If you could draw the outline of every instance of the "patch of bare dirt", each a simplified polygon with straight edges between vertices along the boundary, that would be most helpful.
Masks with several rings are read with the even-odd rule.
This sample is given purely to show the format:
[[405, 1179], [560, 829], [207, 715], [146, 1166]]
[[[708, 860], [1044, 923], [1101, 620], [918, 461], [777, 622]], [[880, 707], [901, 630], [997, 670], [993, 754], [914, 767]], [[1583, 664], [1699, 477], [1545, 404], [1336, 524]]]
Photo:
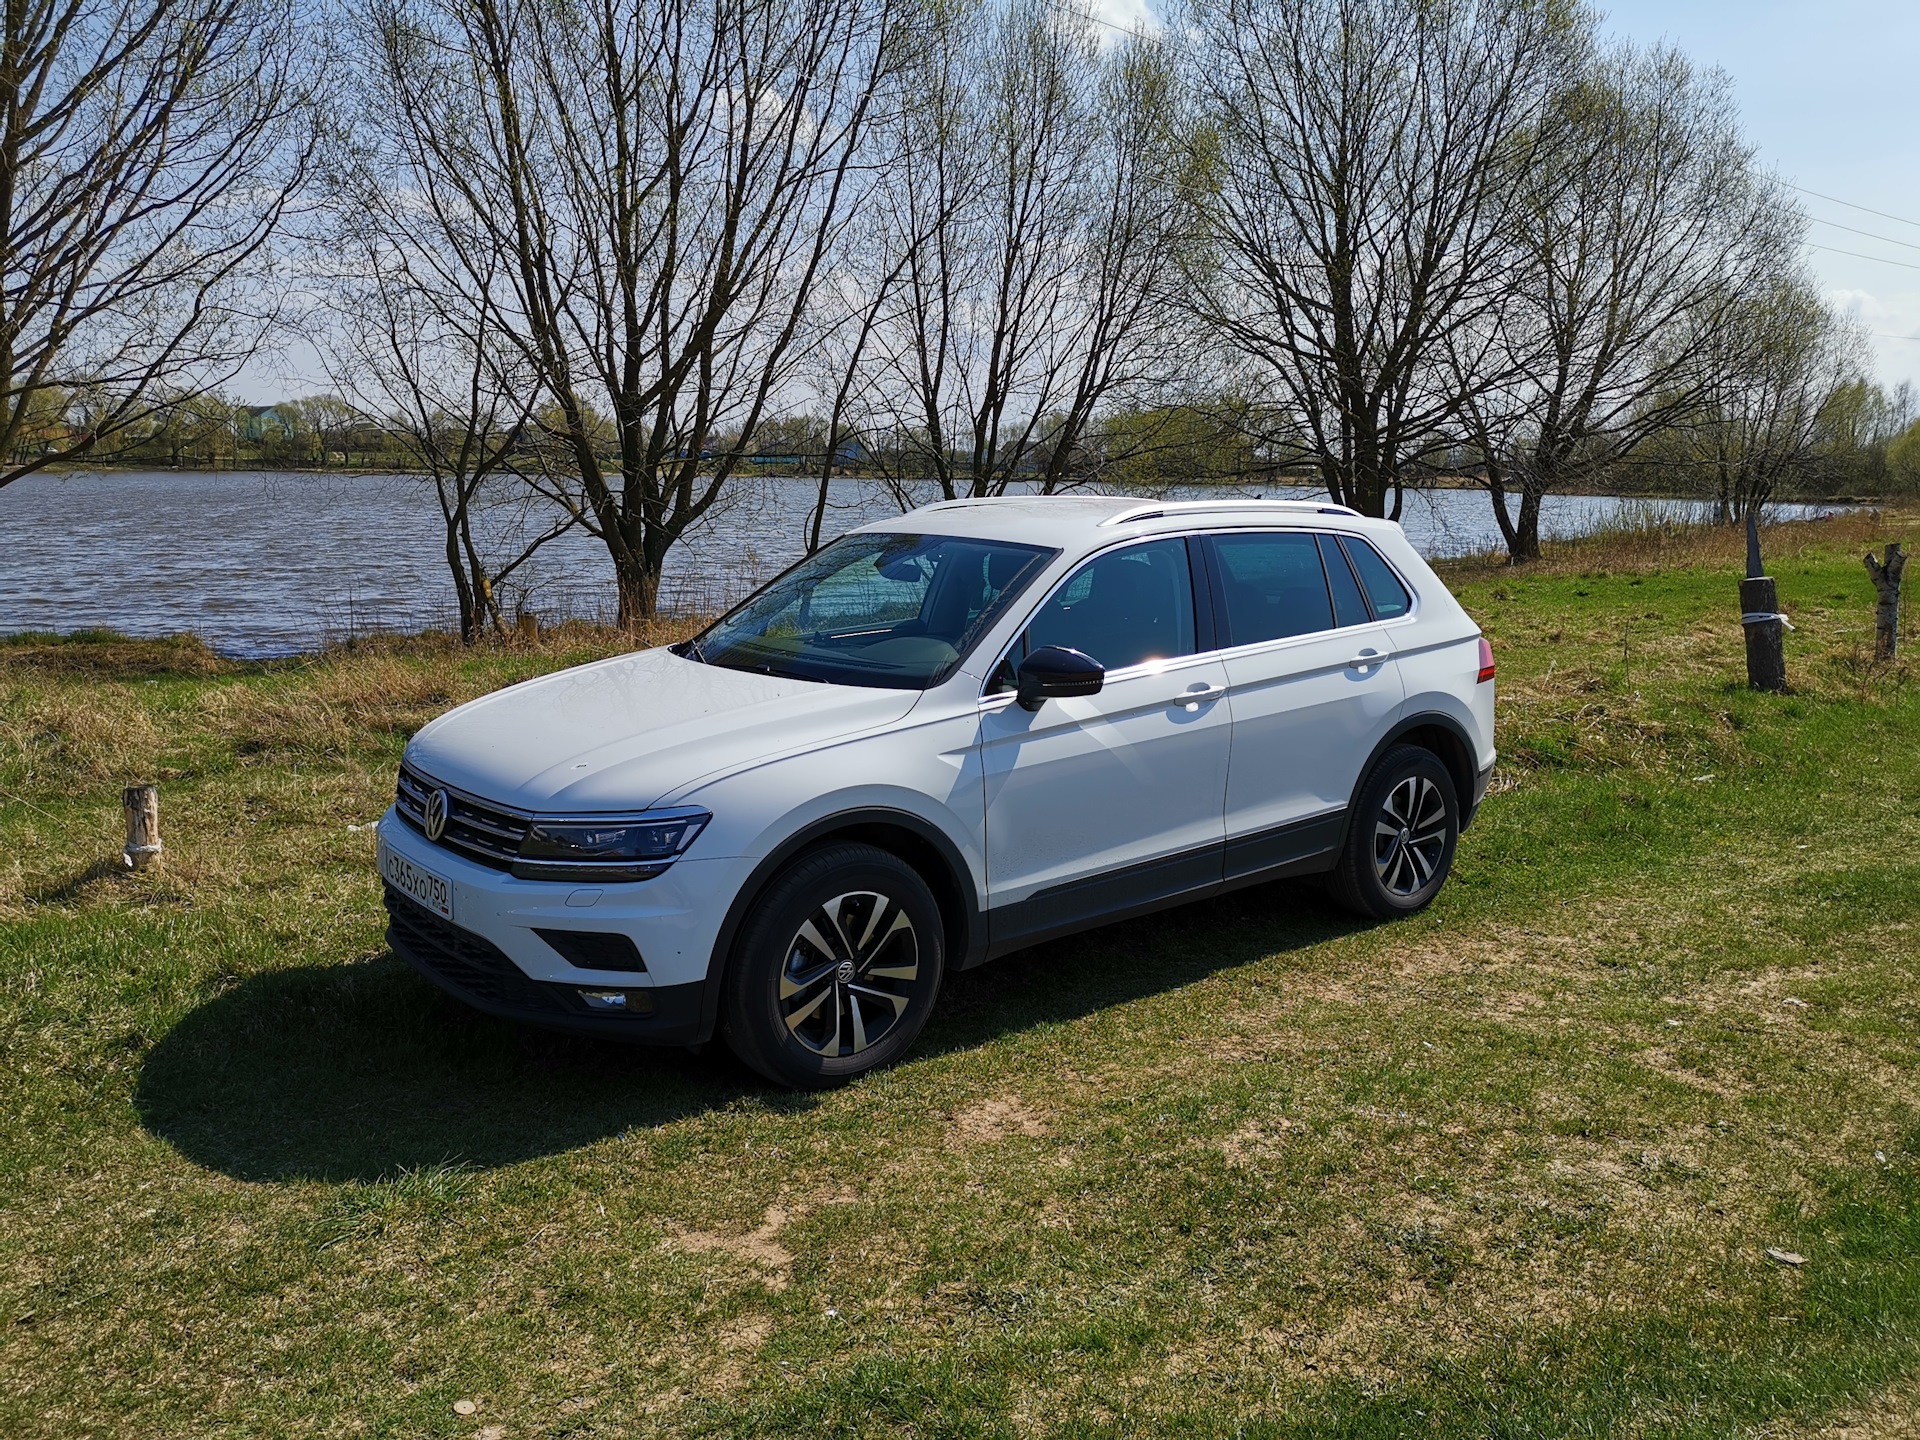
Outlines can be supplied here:
[[1041, 1116], [1015, 1097], [997, 1097], [975, 1103], [955, 1113], [948, 1127], [946, 1139], [949, 1146], [959, 1148], [1002, 1140], [1015, 1136], [1040, 1137], [1048, 1133], [1046, 1124]]
[[1228, 1164], [1243, 1168], [1260, 1169], [1279, 1158], [1284, 1149], [1284, 1135], [1293, 1126], [1286, 1118], [1270, 1121], [1249, 1121], [1223, 1139], [1220, 1146]]
[[691, 1254], [722, 1253], [754, 1267], [768, 1288], [775, 1291], [784, 1290], [790, 1281], [794, 1256], [775, 1239], [792, 1218], [786, 1209], [774, 1204], [768, 1208], [761, 1225], [750, 1232], [734, 1235], [674, 1227], [673, 1233], [663, 1242], [663, 1248]]
[[1868, 1403], [1837, 1419], [1807, 1427], [1770, 1427], [1760, 1433], [1769, 1437], [1797, 1437], [1801, 1440], [1920, 1440], [1920, 1387], [1910, 1382], [1890, 1388]]

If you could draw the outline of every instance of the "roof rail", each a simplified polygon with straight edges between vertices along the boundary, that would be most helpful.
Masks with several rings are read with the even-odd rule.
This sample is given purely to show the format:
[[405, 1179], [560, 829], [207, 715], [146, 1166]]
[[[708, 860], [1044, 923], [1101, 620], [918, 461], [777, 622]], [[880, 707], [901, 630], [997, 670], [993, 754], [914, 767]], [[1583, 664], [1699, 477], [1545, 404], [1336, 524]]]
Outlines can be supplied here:
[[1265, 510], [1292, 513], [1313, 513], [1360, 517], [1358, 512], [1348, 507], [1303, 500], [1271, 500], [1256, 498], [1235, 500], [1208, 500], [1147, 503], [1123, 511], [1100, 522], [1103, 527], [1130, 523], [1174, 515], [1241, 512], [1249, 510]]

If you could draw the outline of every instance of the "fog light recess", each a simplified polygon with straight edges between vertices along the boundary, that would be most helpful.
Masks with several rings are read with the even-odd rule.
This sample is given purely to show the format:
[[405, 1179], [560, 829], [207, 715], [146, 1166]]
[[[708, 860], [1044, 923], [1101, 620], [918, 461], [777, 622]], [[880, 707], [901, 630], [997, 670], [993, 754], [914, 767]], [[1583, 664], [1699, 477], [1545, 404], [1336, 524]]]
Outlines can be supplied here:
[[652, 1014], [653, 1002], [651, 994], [644, 990], [579, 989], [576, 993], [588, 1009], [598, 1014], [642, 1016]]

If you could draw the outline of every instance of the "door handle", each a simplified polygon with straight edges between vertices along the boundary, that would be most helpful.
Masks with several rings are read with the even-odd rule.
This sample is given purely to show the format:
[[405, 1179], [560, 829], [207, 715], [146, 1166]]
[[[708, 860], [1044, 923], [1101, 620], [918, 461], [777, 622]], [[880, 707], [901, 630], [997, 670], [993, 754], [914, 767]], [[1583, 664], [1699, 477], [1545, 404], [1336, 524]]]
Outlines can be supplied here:
[[1368, 651], [1355, 656], [1347, 662], [1348, 668], [1352, 668], [1364, 670], [1383, 664], [1386, 657], [1376, 652]]
[[1196, 710], [1199, 704], [1211, 702], [1220, 698], [1227, 693], [1227, 686], [1218, 684], [1203, 684], [1191, 687], [1177, 697], [1178, 702], [1189, 710]]

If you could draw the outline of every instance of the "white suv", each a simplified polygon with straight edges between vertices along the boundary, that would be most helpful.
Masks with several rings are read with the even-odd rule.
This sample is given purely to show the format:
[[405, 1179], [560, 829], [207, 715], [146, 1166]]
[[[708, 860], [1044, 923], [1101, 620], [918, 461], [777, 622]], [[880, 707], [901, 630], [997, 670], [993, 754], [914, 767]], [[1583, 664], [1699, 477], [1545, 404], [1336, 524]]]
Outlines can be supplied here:
[[827, 1086], [898, 1058], [924, 1025], [944, 974], [1083, 928], [1281, 877], [1325, 873], [1336, 898], [1382, 919], [1420, 909], [1442, 884], [1494, 764], [1492, 654], [1477, 628], [1395, 526], [1331, 505], [1270, 501], [1147, 503], [1104, 496], [947, 501], [850, 533], [798, 564], [692, 641], [575, 668], [501, 690], [441, 716], [413, 738], [378, 836], [393, 950], [475, 1008], [517, 1019], [659, 1043], [701, 1043], [718, 1031], [751, 1067], [790, 1086]]

